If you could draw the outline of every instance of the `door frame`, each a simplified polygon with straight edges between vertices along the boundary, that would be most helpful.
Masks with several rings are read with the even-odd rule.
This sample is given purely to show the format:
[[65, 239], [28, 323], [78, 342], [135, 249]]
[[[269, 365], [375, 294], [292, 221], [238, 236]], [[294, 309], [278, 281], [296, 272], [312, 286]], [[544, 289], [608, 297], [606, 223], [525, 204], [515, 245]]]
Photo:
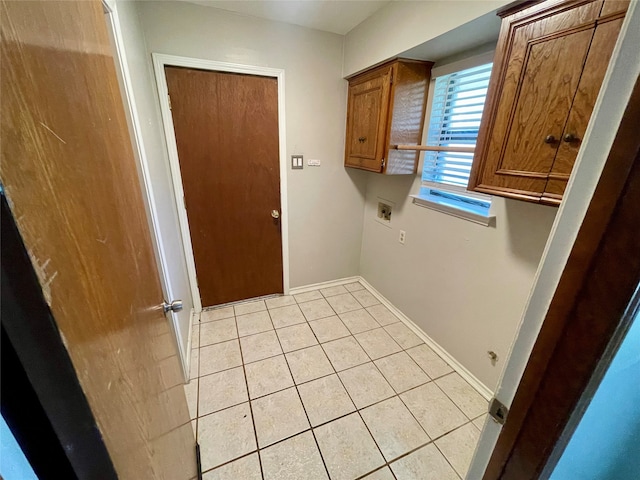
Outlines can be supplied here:
[[289, 253], [288, 230], [287, 173], [285, 119], [285, 85], [284, 70], [280, 69], [239, 64], [165, 54], [153, 52], [152, 57], [170, 166], [170, 171], [174, 189], [174, 197], [179, 219], [182, 241], [186, 259], [195, 312], [199, 313], [202, 309], [200, 294], [198, 285], [190, 229], [184, 200], [184, 192], [178, 156], [177, 144], [169, 100], [168, 90], [165, 73], [165, 66], [174, 66], [192, 68], [202, 70], [253, 75], [276, 78], [278, 85], [278, 119], [279, 141], [280, 191], [280, 209], [283, 269], [283, 294], [289, 294]]
[[[116, 73], [120, 75], [123, 88], [124, 112], [130, 123], [133, 148], [141, 179], [143, 201], [147, 214], [151, 236], [151, 240], [156, 260], [159, 277], [165, 301], [171, 302], [178, 297], [171, 288], [170, 275], [167, 265], [169, 261], [161, 232], [158, 210], [154, 200], [155, 196], [149, 168], [148, 156], [144, 144], [140, 117], [133, 92], [133, 83], [128, 66], [124, 39], [121, 29], [116, 0], [102, 0], [103, 9], [108, 21], [108, 27], [113, 37], [115, 47], [113, 53], [116, 66]], [[189, 337], [187, 341], [187, 349], [183, 348], [178, 315], [173, 312], [168, 312], [172, 331], [178, 350], [185, 382], [189, 382], [190, 374], [190, 363], [191, 327], [189, 331]], [[189, 317], [190, 324], [194, 313], [192, 308]]]

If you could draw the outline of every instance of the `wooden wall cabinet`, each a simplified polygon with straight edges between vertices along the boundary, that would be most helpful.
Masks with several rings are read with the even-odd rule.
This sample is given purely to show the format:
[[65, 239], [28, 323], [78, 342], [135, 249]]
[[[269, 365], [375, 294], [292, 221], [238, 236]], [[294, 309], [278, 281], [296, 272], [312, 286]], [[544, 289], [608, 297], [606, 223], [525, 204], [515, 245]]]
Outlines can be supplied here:
[[432, 62], [399, 59], [384, 64], [349, 78], [345, 156], [345, 166], [385, 174], [416, 174], [420, 151], [401, 151], [389, 148], [392, 144], [421, 144]]
[[548, 0], [520, 10], [511, 9], [499, 13], [503, 19], [494, 64], [468, 188], [475, 191], [551, 205], [559, 205], [569, 178], [608, 65], [626, 10], [627, 2], [607, 0], [560, 1]]

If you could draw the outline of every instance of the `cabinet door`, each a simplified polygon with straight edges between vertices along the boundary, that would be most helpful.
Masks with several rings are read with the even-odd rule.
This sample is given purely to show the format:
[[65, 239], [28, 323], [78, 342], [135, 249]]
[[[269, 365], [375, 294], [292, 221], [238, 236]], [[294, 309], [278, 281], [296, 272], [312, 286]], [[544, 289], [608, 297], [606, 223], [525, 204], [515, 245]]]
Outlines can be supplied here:
[[471, 185], [481, 191], [534, 201], [539, 201], [544, 191], [580, 79], [583, 66], [591, 41], [602, 2], [593, 2], [573, 8], [566, 8], [558, 13], [531, 18], [504, 19], [511, 24], [501, 31], [503, 55], [491, 84], [491, 106], [481, 128], [476, 159], [479, 163], [479, 173]]
[[377, 73], [349, 86], [348, 110], [347, 123], [346, 155], [345, 164], [351, 166], [377, 172], [382, 170], [382, 160], [385, 150], [386, 122], [387, 124], [390, 84], [390, 77], [391, 67]]
[[622, 17], [599, 25], [595, 32], [580, 81], [565, 128], [563, 132], [560, 145], [549, 175], [543, 198], [545, 202], [559, 201], [562, 197], [590, 118], [614, 48], [623, 21]]

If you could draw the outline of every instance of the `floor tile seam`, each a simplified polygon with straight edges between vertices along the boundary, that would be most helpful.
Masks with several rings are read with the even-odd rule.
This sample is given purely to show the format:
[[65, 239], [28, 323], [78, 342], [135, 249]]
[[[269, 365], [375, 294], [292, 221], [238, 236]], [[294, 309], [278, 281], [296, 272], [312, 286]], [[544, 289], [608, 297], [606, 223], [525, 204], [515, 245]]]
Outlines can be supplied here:
[[[259, 454], [259, 460], [261, 459], [260, 452], [267, 449], [301, 435], [309, 431], [315, 436], [314, 430], [337, 420], [344, 418], [358, 412], [354, 411], [319, 425], [315, 427], [311, 427], [286, 437], [263, 447], [258, 446], [249, 452], [229, 460], [212, 468], [205, 470], [201, 473], [207, 473], [249, 456], [255, 453]], [[446, 459], [445, 455], [435, 444], [435, 442], [452, 432], [461, 428], [471, 422], [468, 422], [432, 440], [425, 442], [414, 448], [390, 460], [388, 462], [380, 450], [380, 452], [385, 463], [373, 470], [369, 471], [356, 479], [362, 479], [371, 474], [387, 467], [392, 471], [391, 464], [395, 463], [403, 458], [408, 456], [426, 446], [433, 443], [441, 455]], [[323, 461], [325, 463], [318, 443], [316, 438], [316, 445]], [[460, 476], [450, 463], [447, 461], [457, 475]], [[360, 417], [368, 430], [368, 426], [361, 416]], [[369, 430], [369, 433], [375, 443], [375, 439]], [[377, 402], [379, 403], [388, 399]]]
[[[294, 297], [296, 297], [296, 295], [293, 295], [294, 299], [295, 300], [297, 305], [299, 306], [304, 303], [308, 303], [312, 301], [320, 300], [321, 299], [325, 299], [325, 297], [317, 298], [309, 300], [300, 301]], [[303, 294], [296, 294], [299, 295], [303, 295], [304, 293]], [[308, 292], [304, 292], [306, 293], [310, 293]]]
[[338, 313], [334, 308], [334, 310], [338, 316], [353, 312], [360, 310], [367, 310], [362, 307], [358, 307], [358, 308], [346, 310]]
[[394, 478], [397, 478], [391, 466], [394, 463], [410, 455], [434, 442], [430, 439], [429, 441], [419, 445], [420, 446], [416, 447], [405, 453], [396, 457], [392, 460], [387, 461], [385, 457], [385, 463], [384, 465], [373, 470], [357, 478], [356, 480], [361, 480], [365, 478], [375, 472], [381, 470], [385, 468], [389, 468]]
[[[405, 407], [407, 409], [418, 424], [427, 435], [428, 438], [432, 439], [432, 441], [435, 441], [427, 431], [425, 426], [423, 426], [423, 425], [414, 413], [412, 409], [407, 404], [401, 396], [401, 394], [397, 395]], [[403, 393], [403, 394], [415, 389], [419, 388], [431, 382], [427, 382], [427, 383], [421, 385], [413, 388], [404, 392]]]
[[435, 381], [436, 380], [453, 373], [456, 373], [456, 370], [437, 354], [434, 351], [433, 353], [449, 367], [452, 371], [433, 377], [414, 359], [409, 350], [416, 348], [422, 345], [426, 345], [431, 351], [433, 351], [424, 341], [420, 344], [402, 350], [418, 365], [418, 366], [428, 377]]
[[[281, 329], [299, 325], [306, 323], [308, 323], [309, 322], [305, 319], [302, 320], [297, 323], [290, 324], [279, 327], [275, 327], [275, 323], [274, 326], [274, 330], [281, 330]], [[247, 337], [242, 337], [245, 338]]]
[[436, 440], [434, 440], [433, 443], [434, 446], [441, 455], [449, 465], [453, 471], [458, 477], [460, 479], [462, 478], [458, 471], [455, 468], [451, 462], [444, 453], [439, 447], [436, 443]]
[[[313, 347], [314, 346], [321, 345], [318, 343], [314, 344], [305, 346], [300, 348], [297, 348], [293, 350], [285, 351], [284, 350], [282, 346], [282, 343], [280, 342], [281, 346], [283, 350], [283, 354], [293, 353], [304, 349]], [[317, 338], [311, 327], [309, 327], [313, 334], [316, 341], [317, 343]], [[276, 337], [277, 335], [279, 342], [280, 338], [276, 332]]]
[[200, 347], [198, 348], [202, 348], [215, 345], [219, 345], [219, 344], [235, 340], [238, 340], [238, 342], [240, 338], [246, 338], [244, 337], [233, 337], [235, 338], [231, 338], [224, 340], [219, 341], [212, 343], [208, 343], [204, 344]]
[[234, 458], [223, 463], [202, 471], [201, 473], [204, 474], [211, 472], [214, 470], [221, 468], [230, 464], [238, 460], [240, 460], [250, 456], [255, 453], [258, 453], [258, 450], [256, 449], [242, 455], [238, 457], [234, 457]]
[[244, 363], [244, 365], [251, 365], [255, 363], [273, 358], [280, 355], [284, 355], [284, 352], [280, 352], [274, 355], [270, 355], [266, 357], [258, 359], [259, 360], [253, 360], [249, 362]]
[[[215, 469], [255, 452], [258, 452], [265, 449], [288, 440], [309, 430], [314, 430], [346, 417], [355, 413], [358, 413], [366, 427], [374, 442], [382, 454], [382, 452], [364, 419], [360, 413], [363, 410], [374, 406], [378, 404], [391, 399], [397, 397], [402, 401], [399, 394], [395, 394], [390, 397], [385, 398], [366, 406], [360, 408], [356, 407], [351, 396], [339, 377], [338, 377], [346, 393], [354, 406], [355, 410], [335, 418], [314, 426], [310, 422], [306, 408], [300, 396], [299, 391], [297, 392], [306, 415], [309, 424], [309, 428], [305, 428], [303, 431], [293, 434], [263, 447], [260, 447], [257, 440], [257, 431], [254, 424], [254, 432], [256, 432], [256, 449], [240, 457], [237, 457], [223, 464], [213, 467]], [[390, 464], [395, 462], [401, 458], [410, 454], [428, 444], [432, 443], [457, 430], [473, 422], [472, 421], [468, 421], [432, 439], [427, 433], [427, 437], [431, 439], [420, 446], [415, 448], [410, 451], [387, 462], [383, 466], [379, 467], [375, 470], [368, 472], [365, 476], [386, 466], [390, 466]], [[219, 413], [223, 411], [245, 403], [249, 403], [251, 408], [251, 401], [258, 399], [256, 398], [227, 407], [218, 411], [209, 413], [197, 418], [196, 420], [200, 420], [200, 419], [215, 413]], [[294, 387], [290, 386], [272, 393], [277, 393]], [[317, 444], [317, 439], [314, 432], [313, 435], [319, 450], [319, 444]], [[409, 408], [405, 406], [415, 419], [415, 417]], [[424, 427], [416, 420], [416, 421], [424, 431]], [[262, 398], [272, 394], [268, 394], [257, 398]], [[298, 385], [294, 385], [295, 388], [298, 389]], [[252, 418], [253, 421], [253, 412], [251, 409]], [[386, 460], [384, 454], [382, 458]], [[320, 452], [324, 462], [324, 458]], [[318, 378], [324, 378], [323, 376]], [[445, 455], [441, 452], [444, 457]], [[334, 374], [330, 374], [329, 376]]]
[[312, 319], [307, 318], [307, 316], [302, 312], [308, 324], [309, 323], [314, 322], [320, 320], [321, 320], [335, 316], [338, 316], [338, 314], [334, 311], [332, 307], [330, 305], [330, 309], [331, 307], [333, 313], [328, 315], [324, 315], [320, 317]]
[[[344, 383], [340, 375], [337, 375], [340, 382], [344, 390], [347, 394], [355, 408], [356, 408], [356, 412], [351, 413], [356, 413], [364, 425], [367, 431], [377, 448], [384, 462], [385, 458], [384, 455], [380, 447], [374, 437], [365, 421], [360, 412], [361, 409], [358, 407], [351, 394]], [[383, 401], [388, 399], [384, 399]], [[369, 405], [367, 406], [373, 406]]]
[[433, 439], [433, 443], [452, 433], [470, 424], [473, 425], [472, 421], [467, 421], [459, 425], [444, 433]]
[[[324, 299], [329, 298], [345, 294], [345, 293], [346, 292], [336, 293], [338, 294], [327, 295], [320, 290], [322, 290], [324, 289], [318, 289], [318, 290], [323, 297]], [[325, 289], [331, 288], [335, 288], [333, 287], [326, 287]], [[350, 293], [347, 289], [347, 291], [346, 293]], [[345, 289], [346, 291], [346, 288]]]
[[[427, 438], [431, 439], [431, 437], [426, 430], [426, 429], [416, 417], [411, 410], [400, 396], [400, 394], [396, 394], [396, 395], [402, 403], [405, 408], [407, 409], [418, 425], [424, 432], [426, 434]], [[371, 362], [373, 363], [375, 367], [389, 385], [391, 389], [395, 392], [395, 390], [387, 380], [383, 373], [375, 363], [376, 362]]]
[[198, 322], [194, 323], [194, 325], [200, 325], [200, 326], [211, 323], [226, 320], [230, 320], [228, 319], [234, 318], [234, 320], [236, 316], [235, 314], [228, 317], [220, 318], [204, 321], [199, 320]]
[[[365, 364], [366, 362], [361, 363], [344, 369], [338, 370], [331, 359], [324, 347], [324, 344], [320, 344], [321, 348], [322, 348], [325, 355], [329, 360], [329, 361], [336, 372], [336, 374], [349, 369], [358, 366]], [[349, 337], [344, 337], [335, 340], [341, 340]], [[328, 343], [330, 342], [325, 342]]]
[[[457, 427], [446, 433], [445, 433], [418, 446], [405, 453], [394, 458], [392, 460], [386, 461], [385, 465], [367, 473], [357, 479], [364, 478], [374, 472], [384, 468], [384, 467], [388, 467], [391, 471], [395, 478], [396, 477], [390, 465], [400, 460], [425, 447], [430, 444], [433, 444], [438, 451], [447, 462], [459, 478], [461, 478], [461, 476], [458, 472], [453, 466], [450, 462], [445, 454], [440, 449], [435, 442], [440, 439], [449, 434], [463, 427], [472, 422], [468, 422], [464, 424]], [[430, 437], [427, 435], [428, 439]]]
[[[473, 420], [470, 416], [466, 414], [458, 404], [451, 396], [447, 394], [447, 392], [438, 385], [436, 381], [437, 380], [451, 374], [456, 373], [455, 371], [445, 375], [444, 375], [433, 381], [433, 382], [438, 389], [444, 394], [446, 398], [450, 400], [455, 406], [463, 415], [463, 416], [469, 420], [469, 422], [472, 422]], [[475, 389], [472, 389], [478, 393]]]
[[[319, 345], [323, 348], [323, 351], [328, 358], [328, 356], [323, 346], [324, 345], [335, 341], [342, 340], [349, 337], [353, 337], [360, 347], [362, 348], [360, 344], [357, 340], [354, 335], [350, 334], [349, 335], [324, 342], [318, 344], [300, 348], [300, 349], [289, 351], [291, 352], [283, 352], [258, 360], [253, 361], [246, 363], [239, 364], [234, 366], [213, 372], [202, 375], [199, 374], [199, 366], [198, 369], [198, 376], [194, 378], [200, 379], [209, 376], [228, 371], [239, 367], [245, 365], [249, 365], [281, 355], [285, 355], [289, 353], [292, 353]], [[338, 370], [334, 366], [330, 359], [329, 360], [330, 364], [337, 374], [338, 373], [357, 367], [369, 362], [375, 362], [402, 352], [396, 352], [379, 357], [374, 360], [368, 355], [365, 350], [365, 353], [369, 359], [369, 360], [359, 364], [344, 369]], [[442, 378], [455, 372], [455, 371], [446, 373], [442, 375], [435, 377], [431, 377], [419, 364], [418, 366], [421, 370], [430, 380], [420, 385], [406, 390], [401, 393], [405, 393], [418, 387], [435, 380]], [[405, 350], [401, 350], [404, 352], [415, 362], [408, 352]], [[473, 418], [475, 419], [487, 412], [482, 412], [484, 413]], [[230, 340], [226, 340], [227, 341], [240, 340], [238, 339], [232, 339]], [[204, 347], [212, 346], [210, 345], [205, 345]], [[241, 350], [241, 343], [239, 342]], [[300, 382], [303, 383], [308, 383], [306, 382]], [[317, 335], [316, 338], [317, 341]]]
[[238, 340], [240, 352], [243, 372], [244, 378], [248, 401], [252, 423], [253, 430], [256, 448], [257, 449], [260, 472], [261, 478], [264, 480], [264, 475], [261, 458], [259, 450], [259, 444], [255, 422], [255, 417], [253, 411], [253, 407], [251, 402], [250, 393], [247, 374], [244, 361], [244, 357], [241, 343]]
[[[233, 458], [225, 462], [203, 471], [203, 474], [222, 467], [227, 465], [233, 462], [244, 458], [256, 453], [258, 454], [259, 461], [261, 465], [261, 456], [260, 454], [262, 451], [285, 442], [297, 436], [301, 435], [305, 433], [313, 430], [313, 426], [305, 429], [304, 430], [288, 436], [282, 439], [278, 440], [263, 447], [259, 447], [256, 441], [256, 448], [247, 453], [241, 455]], [[316, 443], [319, 451], [320, 451], [319, 447]], [[324, 458], [323, 461], [324, 464]]]
[[[398, 348], [400, 348], [400, 350], [391, 353], [380, 357], [377, 357], [376, 360], [404, 351], [403, 347], [396, 342], [394, 338], [390, 335], [389, 335], [387, 331], [387, 334]], [[363, 333], [367, 333], [377, 329], [378, 328], [374, 328], [369, 330], [363, 331], [353, 335], [356, 340], [361, 347], [366, 353], [366, 350], [362, 344], [355, 335], [359, 335]]]
[[[294, 385], [295, 390], [303, 410], [308, 425], [313, 437], [324, 468], [326, 472], [329, 479], [330, 479], [329, 471], [321, 451], [310, 421], [309, 416], [297, 386], [291, 367], [289, 363], [289, 359], [284, 354], [285, 361]], [[281, 350], [283, 350], [282, 345], [279, 338], [276, 333]], [[309, 326], [313, 334], [316, 339], [315, 334]], [[304, 432], [299, 432], [299, 434], [303, 433], [307, 430], [302, 431]], [[330, 366], [333, 368], [330, 361], [329, 362]]]
[[418, 385], [406, 389], [401, 392], [397, 392], [395, 388], [391, 383], [384, 373], [377, 364], [376, 365], [384, 377], [398, 395], [409, 391], [424, 385], [428, 383], [434, 381], [410, 356], [404, 349], [402, 351], [389, 354], [383, 357], [378, 358], [372, 362], [375, 364], [377, 361], [402, 353], [405, 353], [421, 372], [425, 375], [428, 380]]
[[197, 376], [198, 379], [217, 374], [238, 368], [245, 365], [241, 362], [240, 364], [220, 370], [202, 375]]
[[210, 412], [204, 413], [201, 416], [199, 411], [199, 414], [198, 419], [200, 418], [204, 418], [210, 415], [222, 412], [231, 408], [250, 402], [252, 400], [248, 399], [250, 400], [243, 400], [241, 401]]

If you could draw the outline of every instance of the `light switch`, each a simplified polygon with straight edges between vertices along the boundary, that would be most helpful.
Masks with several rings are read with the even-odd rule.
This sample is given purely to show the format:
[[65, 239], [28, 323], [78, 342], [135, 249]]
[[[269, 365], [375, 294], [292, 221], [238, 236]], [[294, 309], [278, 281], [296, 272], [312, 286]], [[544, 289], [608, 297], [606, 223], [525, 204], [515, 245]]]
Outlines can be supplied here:
[[303, 155], [292, 155], [291, 158], [291, 165], [292, 169], [303, 169]]

